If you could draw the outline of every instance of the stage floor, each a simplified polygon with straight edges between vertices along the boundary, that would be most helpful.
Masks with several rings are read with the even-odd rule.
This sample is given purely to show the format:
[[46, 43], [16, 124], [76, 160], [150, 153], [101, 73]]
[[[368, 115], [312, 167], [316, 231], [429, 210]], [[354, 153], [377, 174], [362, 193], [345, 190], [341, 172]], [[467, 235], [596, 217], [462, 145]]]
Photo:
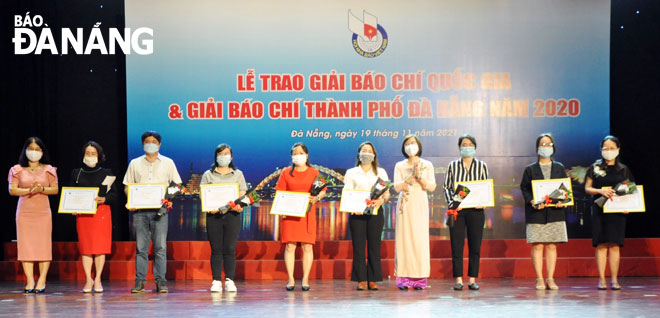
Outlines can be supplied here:
[[301, 292], [299, 282], [295, 291], [287, 292], [284, 287], [285, 281], [255, 280], [237, 281], [238, 293], [209, 293], [210, 282], [202, 280], [172, 281], [168, 282], [170, 294], [160, 294], [153, 291], [154, 283], [149, 280], [146, 293], [131, 294], [132, 281], [104, 281], [105, 292], [100, 294], [84, 294], [80, 292], [83, 282], [69, 281], [48, 282], [46, 294], [23, 295], [23, 282], [0, 282], [0, 317], [116, 317], [120, 316], [205, 317], [217, 316], [238, 317], [349, 317], [353, 316], [408, 317], [509, 317], [657, 317], [660, 310], [660, 277], [623, 277], [620, 281], [624, 289], [620, 291], [597, 291], [595, 278], [567, 278], [557, 279], [560, 291], [535, 291], [533, 279], [484, 279], [480, 281], [481, 291], [452, 291], [453, 279], [430, 279], [430, 287], [422, 291], [401, 291], [397, 289], [393, 279], [384, 281], [379, 291], [356, 291], [354, 282], [343, 280], [310, 280], [312, 291]]

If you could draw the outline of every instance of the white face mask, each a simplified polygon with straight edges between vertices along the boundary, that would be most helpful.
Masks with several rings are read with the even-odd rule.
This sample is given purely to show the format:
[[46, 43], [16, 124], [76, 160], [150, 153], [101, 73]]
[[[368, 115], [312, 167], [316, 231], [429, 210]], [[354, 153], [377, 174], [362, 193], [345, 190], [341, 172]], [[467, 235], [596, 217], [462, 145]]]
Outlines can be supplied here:
[[617, 149], [615, 150], [608, 150], [602, 151], [602, 157], [606, 160], [613, 160], [618, 157], [619, 153], [619, 150]]
[[29, 161], [36, 162], [37, 162], [42, 158], [43, 154], [41, 151], [35, 150], [26, 150], [26, 157], [27, 157]]
[[231, 163], [232, 159], [230, 155], [220, 155], [216, 157], [216, 161], [220, 167], [227, 167]]
[[366, 164], [370, 164], [374, 161], [375, 155], [371, 153], [361, 152], [359, 154], [359, 159], [361, 163]]
[[157, 144], [151, 143], [145, 143], [143, 146], [144, 151], [148, 154], [154, 154], [158, 152], [159, 151], [159, 147]]
[[408, 156], [414, 156], [418, 154], [419, 148], [417, 144], [408, 144], [410, 145], [406, 145], [404, 148], [405, 151]]
[[96, 166], [98, 162], [98, 157], [94, 157], [94, 156], [89, 157], [85, 156], [83, 160], [83, 163], [89, 167], [92, 168]]
[[292, 161], [294, 165], [299, 166], [305, 165], [307, 161], [307, 155], [305, 154], [302, 154], [298, 155], [293, 155], [292, 157]]

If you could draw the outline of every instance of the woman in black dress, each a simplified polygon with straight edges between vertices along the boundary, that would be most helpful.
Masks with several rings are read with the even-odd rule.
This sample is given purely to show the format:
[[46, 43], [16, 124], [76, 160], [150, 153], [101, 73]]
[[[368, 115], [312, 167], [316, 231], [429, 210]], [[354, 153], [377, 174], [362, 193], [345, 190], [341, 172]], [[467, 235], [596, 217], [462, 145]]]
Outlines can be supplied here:
[[[596, 249], [596, 259], [599, 275], [598, 290], [607, 289], [605, 273], [608, 251], [611, 276], [611, 290], [621, 290], [617, 277], [620, 259], [620, 249], [624, 244], [626, 217], [627, 212], [622, 213], [603, 213], [603, 209], [594, 203], [592, 207], [592, 229], [593, 245]], [[585, 186], [585, 191], [596, 199], [604, 196], [609, 198], [613, 196], [615, 191], [611, 188], [603, 189], [603, 187], [612, 187], [625, 180], [635, 181], [632, 174], [627, 166], [623, 165], [619, 159], [620, 142], [615, 136], [606, 136], [601, 143], [602, 158], [591, 165], [587, 171]]]

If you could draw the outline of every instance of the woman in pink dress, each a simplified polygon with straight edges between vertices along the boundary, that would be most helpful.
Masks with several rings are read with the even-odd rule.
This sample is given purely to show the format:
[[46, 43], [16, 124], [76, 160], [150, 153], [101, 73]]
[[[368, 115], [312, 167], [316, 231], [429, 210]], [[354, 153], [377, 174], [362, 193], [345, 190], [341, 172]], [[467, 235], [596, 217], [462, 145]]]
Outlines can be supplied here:
[[[25, 143], [19, 159], [19, 163], [10, 169], [8, 178], [10, 195], [19, 197], [16, 213], [18, 260], [22, 262], [23, 270], [26, 276], [27, 283], [25, 287], [25, 293], [41, 293], [45, 292], [47, 274], [52, 258], [52, 221], [48, 195], [54, 195], [58, 193], [58, 185], [56, 168], [49, 165], [48, 153], [42, 141], [36, 137], [29, 137]], [[34, 278], [34, 265], [37, 261], [40, 273], [36, 284]]]

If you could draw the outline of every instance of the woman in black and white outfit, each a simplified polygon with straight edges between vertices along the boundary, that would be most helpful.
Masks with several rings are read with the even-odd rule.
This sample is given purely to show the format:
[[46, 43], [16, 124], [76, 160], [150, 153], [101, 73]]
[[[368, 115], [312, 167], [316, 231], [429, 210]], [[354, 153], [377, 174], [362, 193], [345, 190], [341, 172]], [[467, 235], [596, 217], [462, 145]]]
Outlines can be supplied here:
[[[485, 218], [484, 207], [467, 208], [462, 210], [459, 206], [457, 218], [453, 226], [449, 229], [452, 253], [452, 263], [453, 275], [456, 280], [453, 290], [463, 290], [463, 257], [464, 241], [467, 233], [469, 256], [468, 274], [469, 278], [468, 286], [469, 290], [479, 290], [476, 280], [479, 270], [480, 254]], [[458, 145], [462, 158], [452, 161], [449, 165], [446, 173], [444, 185], [444, 193], [447, 204], [451, 204], [456, 183], [466, 181], [484, 180], [489, 178], [488, 168], [485, 162], [478, 160], [474, 157], [476, 150], [476, 140], [472, 135], [464, 134], [458, 138]]]
[[[381, 239], [384, 222], [382, 204], [388, 200], [390, 196], [389, 192], [385, 192], [382, 196], [372, 202], [374, 210], [378, 212], [374, 215], [365, 215], [361, 213], [352, 213], [349, 220], [349, 224], [352, 236], [353, 254], [353, 263], [351, 281], [358, 281], [357, 290], [376, 290], [380, 287], [376, 283], [382, 281], [381, 256]], [[388, 176], [385, 170], [378, 165], [376, 150], [372, 143], [367, 141], [362, 143], [358, 148], [356, 167], [347, 170], [344, 180], [344, 189], [363, 190], [370, 190], [379, 178], [388, 182]], [[365, 247], [368, 252], [368, 260], [365, 254]]]

